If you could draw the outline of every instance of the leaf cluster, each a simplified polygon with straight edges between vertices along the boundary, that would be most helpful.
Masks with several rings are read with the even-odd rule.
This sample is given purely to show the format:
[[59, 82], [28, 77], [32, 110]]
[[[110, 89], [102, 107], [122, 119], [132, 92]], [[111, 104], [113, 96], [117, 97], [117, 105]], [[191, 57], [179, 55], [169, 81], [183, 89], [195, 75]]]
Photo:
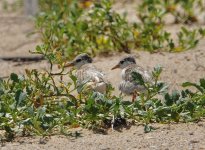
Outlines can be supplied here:
[[104, 0], [93, 4], [94, 6], [89, 9], [84, 9], [80, 6], [78, 2], [74, 0], [73, 1], [61, 0], [61, 2], [53, 2], [48, 4], [52, 7], [50, 9], [46, 9], [46, 11], [39, 14], [36, 21], [36, 26], [38, 31], [42, 36], [43, 46], [44, 48], [42, 49], [44, 53], [59, 53], [70, 58], [80, 53], [85, 52], [95, 55], [97, 51], [98, 52], [114, 51], [115, 50], [131, 52], [128, 46], [129, 39], [132, 35], [129, 25], [125, 19], [116, 13], [111, 10], [111, 2]]
[[[205, 79], [201, 79], [199, 84], [187, 82], [183, 84], [183, 87], [194, 86], [197, 90], [193, 92], [189, 90], [175, 91], [170, 94], [167, 89], [167, 85], [159, 80], [159, 76], [162, 71], [162, 67], [157, 67], [152, 71], [153, 83], [146, 83], [141, 76], [141, 75], [134, 72], [133, 77], [136, 82], [146, 87], [146, 93], [141, 93], [134, 103], [127, 101], [122, 97], [113, 96], [111, 92], [114, 88], [110, 87], [107, 94], [101, 94], [92, 90], [84, 94], [85, 88], [78, 94], [71, 94], [78, 88], [76, 82], [77, 80], [72, 71], [65, 74], [53, 74], [48, 71], [40, 72], [36, 70], [26, 70], [26, 74], [23, 76], [12, 73], [8, 80], [0, 80], [0, 129], [5, 131], [5, 136], [7, 140], [11, 140], [16, 136], [21, 135], [25, 136], [32, 135], [43, 135], [62, 134], [71, 135], [69, 129], [81, 126], [90, 129], [96, 130], [100, 129], [104, 131], [108, 128], [116, 128], [122, 125], [125, 126], [129, 125], [129, 122], [140, 122], [145, 124], [145, 133], [152, 129], [148, 125], [149, 123], [158, 122], [162, 123], [196, 121], [200, 120], [205, 114], [204, 108], [205, 102]], [[66, 82], [61, 79], [66, 76], [69, 77], [71, 81]], [[56, 79], [58, 76], [60, 79]]]
[[138, 15], [142, 22], [144, 22], [148, 20], [152, 20], [152, 21], [160, 23], [164, 23], [166, 15], [170, 15], [174, 17], [174, 22], [172, 23], [176, 23], [189, 24], [198, 22], [198, 15], [196, 14], [200, 13], [201, 14], [204, 10], [205, 6], [203, 1], [201, 0], [143, 0], [141, 4], [138, 9], [140, 13]]
[[[185, 12], [190, 12], [188, 9], [194, 10], [192, 3], [196, 3], [195, 1], [189, 1], [189, 3], [182, 1], [169, 1], [149, 0], [143, 1], [137, 10], [137, 13], [142, 23], [136, 22], [130, 23], [126, 20], [126, 16], [123, 16], [112, 10], [112, 2], [108, 0], [97, 1], [89, 3], [88, 7], [83, 7], [79, 1], [71, 0], [63, 0], [59, 1], [41, 1], [42, 11], [36, 19], [36, 28], [42, 38], [43, 43], [42, 48], [43, 46], [42, 52], [48, 54], [69, 57], [67, 58], [72, 58], [78, 54], [84, 52], [94, 55], [101, 53], [109, 53], [114, 51], [130, 53], [132, 49], [138, 49], [152, 52], [161, 51], [171, 51], [178, 52], [194, 48], [203, 37], [205, 32], [203, 28], [191, 29], [186, 28], [183, 26], [177, 35], [177, 40], [175, 40], [171, 37], [171, 33], [165, 30], [164, 18], [166, 14], [177, 12], [173, 10], [175, 5], [179, 5], [186, 10]], [[201, 1], [197, 0], [197, 4]], [[187, 7], [191, 5], [191, 8]], [[177, 17], [180, 15], [174, 15]]]

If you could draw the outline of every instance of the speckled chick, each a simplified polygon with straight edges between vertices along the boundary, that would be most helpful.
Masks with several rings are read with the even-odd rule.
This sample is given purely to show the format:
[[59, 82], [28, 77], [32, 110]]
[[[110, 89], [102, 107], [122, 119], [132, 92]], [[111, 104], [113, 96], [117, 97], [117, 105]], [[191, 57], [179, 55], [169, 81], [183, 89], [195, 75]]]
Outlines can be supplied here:
[[127, 57], [122, 58], [117, 65], [112, 68], [112, 70], [113, 70], [117, 68], [123, 69], [122, 70], [121, 74], [122, 80], [119, 85], [119, 90], [123, 93], [127, 95], [132, 95], [132, 101], [134, 102], [138, 93], [143, 92], [147, 89], [142, 85], [141, 85], [135, 81], [132, 75], [133, 72], [137, 72], [137, 73], [141, 74], [145, 82], [152, 82], [152, 78], [151, 74], [147, 71], [145, 70], [141, 67], [137, 65], [135, 60], [134, 57], [130, 56], [125, 56]]
[[105, 78], [105, 74], [94, 66], [92, 63], [93, 60], [92, 59], [88, 54], [84, 53], [82, 54], [80, 54], [73, 59], [72, 61], [65, 65], [65, 67], [70, 67], [74, 66], [77, 70], [76, 72], [77, 82], [77, 86], [83, 85], [85, 84], [93, 89], [94, 91], [102, 93], [102, 94], [106, 92], [107, 85], [108, 83], [106, 79]]

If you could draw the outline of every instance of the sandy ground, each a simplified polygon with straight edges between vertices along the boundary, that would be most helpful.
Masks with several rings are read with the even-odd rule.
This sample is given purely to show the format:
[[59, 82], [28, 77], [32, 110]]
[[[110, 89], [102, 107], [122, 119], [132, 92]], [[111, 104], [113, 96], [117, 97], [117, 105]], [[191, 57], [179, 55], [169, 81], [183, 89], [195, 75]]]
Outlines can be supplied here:
[[153, 126], [157, 128], [155, 131], [145, 134], [142, 126], [132, 126], [129, 130], [123, 129], [121, 132], [117, 131], [109, 131], [107, 135], [99, 134], [94, 134], [89, 131], [85, 130], [78, 130], [79, 133], [83, 133], [77, 138], [73, 137], [74, 138], [62, 136], [54, 136], [42, 138], [43, 137], [34, 137], [36, 138], [31, 137], [17, 138], [14, 142], [10, 143], [6, 143], [2, 150], [13, 150], [17, 149], [26, 150], [28, 149], [33, 150], [56, 149], [61, 150], [65, 149], [74, 150], [79, 150], [83, 149], [88, 150], [134, 150], [143, 149], [160, 150], [158, 149], [167, 150], [194, 150], [192, 149], [201, 150], [205, 150], [205, 140], [204, 142], [205, 135], [204, 133], [205, 123], [200, 123], [196, 124], [190, 123], [185, 124], [180, 124], [164, 125], [154, 124]]
[[[94, 134], [90, 131], [79, 129], [82, 137], [75, 139], [69, 137], [59, 136], [53, 136], [47, 139], [43, 139], [40, 137], [31, 137], [17, 138], [14, 142], [5, 144], [0, 150], [15, 149], [52, 149], [50, 150], [59, 149], [101, 149], [105, 150], [112, 149], [205, 149], [205, 144], [204, 140], [205, 136], [205, 125], [204, 121], [199, 123], [178, 124], [168, 125], [153, 124], [159, 129], [150, 133], [144, 134], [142, 126], [133, 126], [128, 130], [124, 129], [120, 132], [116, 131], [109, 131], [108, 135]], [[186, 81], [197, 82], [200, 78], [205, 77], [205, 40], [202, 40], [196, 48], [182, 53], [159, 53], [151, 54], [147, 52], [140, 52], [136, 51], [132, 54], [136, 56], [137, 63], [146, 69], [151, 70], [155, 66], [159, 64], [164, 68], [161, 79], [169, 84], [171, 90], [180, 88], [179, 85]], [[40, 44], [40, 38], [38, 35], [28, 36], [28, 34], [34, 31], [34, 22], [17, 13], [6, 13], [0, 10], [0, 56], [11, 56], [32, 55], [27, 51], [34, 50], [36, 45]], [[122, 53], [123, 54], [116, 54], [107, 58], [103, 57], [99, 57], [94, 58], [94, 64], [107, 74], [108, 80], [113, 84], [116, 89], [115, 93], [118, 94], [117, 86], [120, 80], [120, 70], [110, 71], [111, 67], [115, 65], [121, 57], [127, 55]], [[46, 61], [26, 63], [12, 62], [0, 61], [0, 77], [6, 77], [12, 72], [24, 74], [25, 68], [34, 69], [44, 69], [48, 67], [48, 63]], [[167, 26], [167, 30], [176, 33], [180, 27], [175, 25], [175, 26]], [[133, 10], [129, 10], [129, 14], [133, 14]], [[134, 16], [130, 16], [131, 19], [135, 20]], [[124, 7], [129, 9], [129, 5]]]

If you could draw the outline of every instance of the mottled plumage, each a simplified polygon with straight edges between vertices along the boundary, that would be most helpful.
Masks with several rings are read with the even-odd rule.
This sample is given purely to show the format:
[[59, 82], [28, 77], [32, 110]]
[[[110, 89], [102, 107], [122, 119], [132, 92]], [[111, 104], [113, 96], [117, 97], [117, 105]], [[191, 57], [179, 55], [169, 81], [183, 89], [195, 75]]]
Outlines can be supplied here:
[[134, 80], [132, 74], [133, 72], [137, 72], [137, 73], [141, 74], [145, 82], [151, 82], [151, 75], [145, 70], [139, 66], [138, 66], [135, 64], [131, 64], [129, 65], [122, 70], [121, 76], [123, 81], [121, 82], [119, 86], [119, 90], [120, 90], [124, 93], [129, 95], [134, 93], [135, 92], [143, 92], [145, 89], [145, 87], [141, 85], [140, 85], [136, 82]]
[[80, 54], [71, 62], [66, 66], [75, 66], [77, 70], [76, 72], [77, 82], [77, 86], [80, 87], [81, 85], [85, 85], [91, 87], [93, 90], [101, 93], [105, 93], [106, 92], [107, 82], [105, 78], [105, 74], [95, 67], [92, 63], [92, 59], [86, 54]]
[[106, 90], [106, 84], [107, 84], [105, 80], [105, 74], [104, 74], [100, 71], [94, 66], [91, 64], [86, 64], [81, 67], [81, 68], [76, 71], [76, 74], [78, 86], [81, 85], [85, 84], [90, 86], [96, 91], [101, 92], [99, 93], [104, 93]]
[[135, 81], [134, 80], [133, 75], [132, 77], [133, 72], [137, 72], [137, 73], [141, 74], [141, 75], [145, 82], [152, 82], [152, 77], [150, 73], [142, 68], [136, 64], [136, 62], [134, 58], [130, 56], [126, 57], [125, 57], [119, 61], [119, 63], [114, 67], [111, 69], [121, 68], [122, 70], [121, 74], [122, 80], [119, 85], [119, 90], [123, 93], [127, 95], [133, 95], [132, 101], [133, 99], [133, 102], [136, 97], [136, 94], [138, 94], [138, 92], [144, 92], [146, 90], [144, 86], [142, 85], [141, 85]]

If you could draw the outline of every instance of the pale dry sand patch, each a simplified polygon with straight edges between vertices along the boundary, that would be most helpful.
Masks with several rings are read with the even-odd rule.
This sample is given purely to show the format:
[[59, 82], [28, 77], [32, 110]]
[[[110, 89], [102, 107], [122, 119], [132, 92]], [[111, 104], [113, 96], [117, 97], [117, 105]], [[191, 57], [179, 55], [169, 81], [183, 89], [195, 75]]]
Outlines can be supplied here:
[[204, 133], [205, 123], [189, 123], [185, 124], [172, 124], [168, 125], [158, 124], [153, 124], [153, 126], [158, 129], [146, 134], [143, 131], [143, 126], [139, 125], [140, 126], [132, 126], [129, 130], [123, 129], [121, 132], [109, 130], [107, 135], [99, 134], [95, 134], [90, 131], [82, 129], [78, 129], [78, 133], [83, 133], [80, 137], [74, 138], [76, 137], [54, 136], [44, 138], [40, 137], [20, 137], [15, 139], [15, 142], [10, 143], [6, 143], [6, 145], [0, 149], [3, 150], [12, 150], [17, 149], [28, 150], [26, 149], [34, 150], [38, 149], [44, 150], [48, 149], [53, 150], [58, 149], [62, 150], [66, 149], [79, 150], [83, 149], [90, 150], [98, 150], [96, 149], [105, 150], [122, 150], [126, 149], [128, 150], [147, 149], [145, 150], [152, 149], [172, 150], [183, 149], [201, 149], [201, 150], [205, 149], [205, 143], [204, 139], [205, 137]]

